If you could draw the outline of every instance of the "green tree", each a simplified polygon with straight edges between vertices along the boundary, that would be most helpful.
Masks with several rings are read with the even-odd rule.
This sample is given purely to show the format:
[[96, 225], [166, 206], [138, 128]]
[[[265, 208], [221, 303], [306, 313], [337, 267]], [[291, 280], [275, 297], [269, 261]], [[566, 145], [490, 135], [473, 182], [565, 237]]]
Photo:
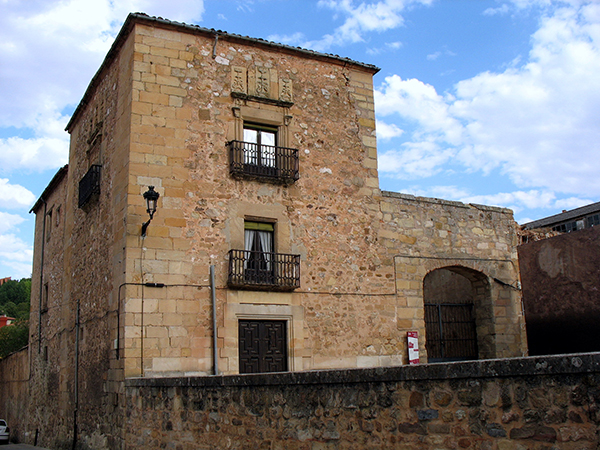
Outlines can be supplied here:
[[0, 286], [0, 313], [19, 319], [27, 319], [29, 316], [29, 310], [31, 291], [31, 279], [25, 278], [18, 281], [14, 280], [9, 280]]
[[9, 301], [1, 307], [2, 313], [10, 317], [16, 318], [15, 315], [17, 312], [17, 306], [14, 302], [10, 301]]
[[28, 320], [19, 320], [13, 324], [0, 328], [0, 358], [4, 358], [8, 355], [21, 349], [28, 345], [29, 325]]

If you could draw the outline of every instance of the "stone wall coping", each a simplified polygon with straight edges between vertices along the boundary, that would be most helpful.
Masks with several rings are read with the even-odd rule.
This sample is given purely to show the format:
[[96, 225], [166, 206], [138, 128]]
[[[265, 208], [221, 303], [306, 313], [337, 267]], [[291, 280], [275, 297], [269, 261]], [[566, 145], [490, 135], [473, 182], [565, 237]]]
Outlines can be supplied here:
[[167, 388], [172, 387], [237, 387], [252, 386], [340, 384], [440, 380], [499, 378], [509, 378], [515, 376], [549, 376], [580, 373], [600, 373], [600, 352], [588, 353], [499, 359], [446, 363], [438, 363], [362, 369], [345, 369], [279, 373], [212, 376], [147, 378], [132, 378], [125, 380], [125, 386], [133, 388], [142, 387]]
[[452, 206], [466, 209], [473, 208], [485, 211], [491, 211], [506, 214], [513, 214], [513, 211], [507, 208], [484, 205], [472, 203], [466, 204], [458, 201], [454, 201], [435, 198], [423, 197], [389, 191], [382, 191], [382, 197], [395, 198], [417, 202], [421, 202]]

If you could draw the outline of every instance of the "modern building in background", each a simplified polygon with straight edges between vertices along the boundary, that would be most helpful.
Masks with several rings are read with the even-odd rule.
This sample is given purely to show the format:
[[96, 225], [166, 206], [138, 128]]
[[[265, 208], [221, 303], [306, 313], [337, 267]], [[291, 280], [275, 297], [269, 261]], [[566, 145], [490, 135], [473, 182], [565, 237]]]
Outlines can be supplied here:
[[7, 315], [0, 315], [0, 328], [5, 327], [3, 326], [11, 325], [15, 320], [15, 318], [6, 316]]
[[581, 207], [568, 211], [564, 210], [558, 214], [527, 223], [523, 225], [524, 229], [529, 230], [543, 228], [548, 228], [562, 233], [580, 230], [600, 225], [600, 201], [592, 204]]
[[127, 20], [66, 128], [71, 136], [69, 164], [57, 174], [34, 207], [36, 228], [30, 327], [30, 407], [24, 433], [50, 448], [70, 448], [74, 440], [97, 449], [136, 448], [123, 430], [131, 410], [123, 380], [136, 377], [184, 377], [324, 369], [377, 367], [408, 364], [407, 333], [418, 332], [421, 362], [521, 356], [527, 353], [516, 250], [518, 234], [511, 210], [379, 191], [372, 78], [377, 67], [343, 58], [132, 13]]

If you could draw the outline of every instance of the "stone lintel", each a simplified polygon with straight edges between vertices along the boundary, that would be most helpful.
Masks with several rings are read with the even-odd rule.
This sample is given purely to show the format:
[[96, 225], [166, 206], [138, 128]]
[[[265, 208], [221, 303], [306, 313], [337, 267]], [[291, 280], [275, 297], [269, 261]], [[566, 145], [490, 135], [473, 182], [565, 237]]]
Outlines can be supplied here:
[[243, 100], [250, 101], [258, 102], [281, 107], [288, 108], [292, 107], [295, 103], [291, 102], [279, 100], [264, 97], [260, 97], [246, 94], [237, 92], [231, 92], [231, 97]]

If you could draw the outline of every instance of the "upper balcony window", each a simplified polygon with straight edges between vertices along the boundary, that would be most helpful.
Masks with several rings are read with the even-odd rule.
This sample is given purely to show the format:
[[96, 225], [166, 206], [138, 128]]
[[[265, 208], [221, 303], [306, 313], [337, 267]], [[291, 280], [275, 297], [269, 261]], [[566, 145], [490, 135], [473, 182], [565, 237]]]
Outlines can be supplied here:
[[235, 176], [239, 176], [262, 179], [282, 183], [292, 183], [299, 178], [298, 150], [278, 146], [278, 128], [245, 123], [243, 131], [243, 141], [233, 141], [229, 142], [230, 160], [230, 173]]
[[78, 205], [80, 209], [87, 204], [94, 195], [98, 195], [100, 192], [100, 181], [101, 165], [95, 164], [90, 167], [90, 168], [86, 174], [81, 180], [79, 184], [79, 200]]
[[275, 168], [275, 153], [277, 132], [277, 128], [263, 127], [245, 125], [244, 130], [244, 143], [248, 144], [244, 150], [244, 164], [258, 166], [262, 166], [266, 168]]

